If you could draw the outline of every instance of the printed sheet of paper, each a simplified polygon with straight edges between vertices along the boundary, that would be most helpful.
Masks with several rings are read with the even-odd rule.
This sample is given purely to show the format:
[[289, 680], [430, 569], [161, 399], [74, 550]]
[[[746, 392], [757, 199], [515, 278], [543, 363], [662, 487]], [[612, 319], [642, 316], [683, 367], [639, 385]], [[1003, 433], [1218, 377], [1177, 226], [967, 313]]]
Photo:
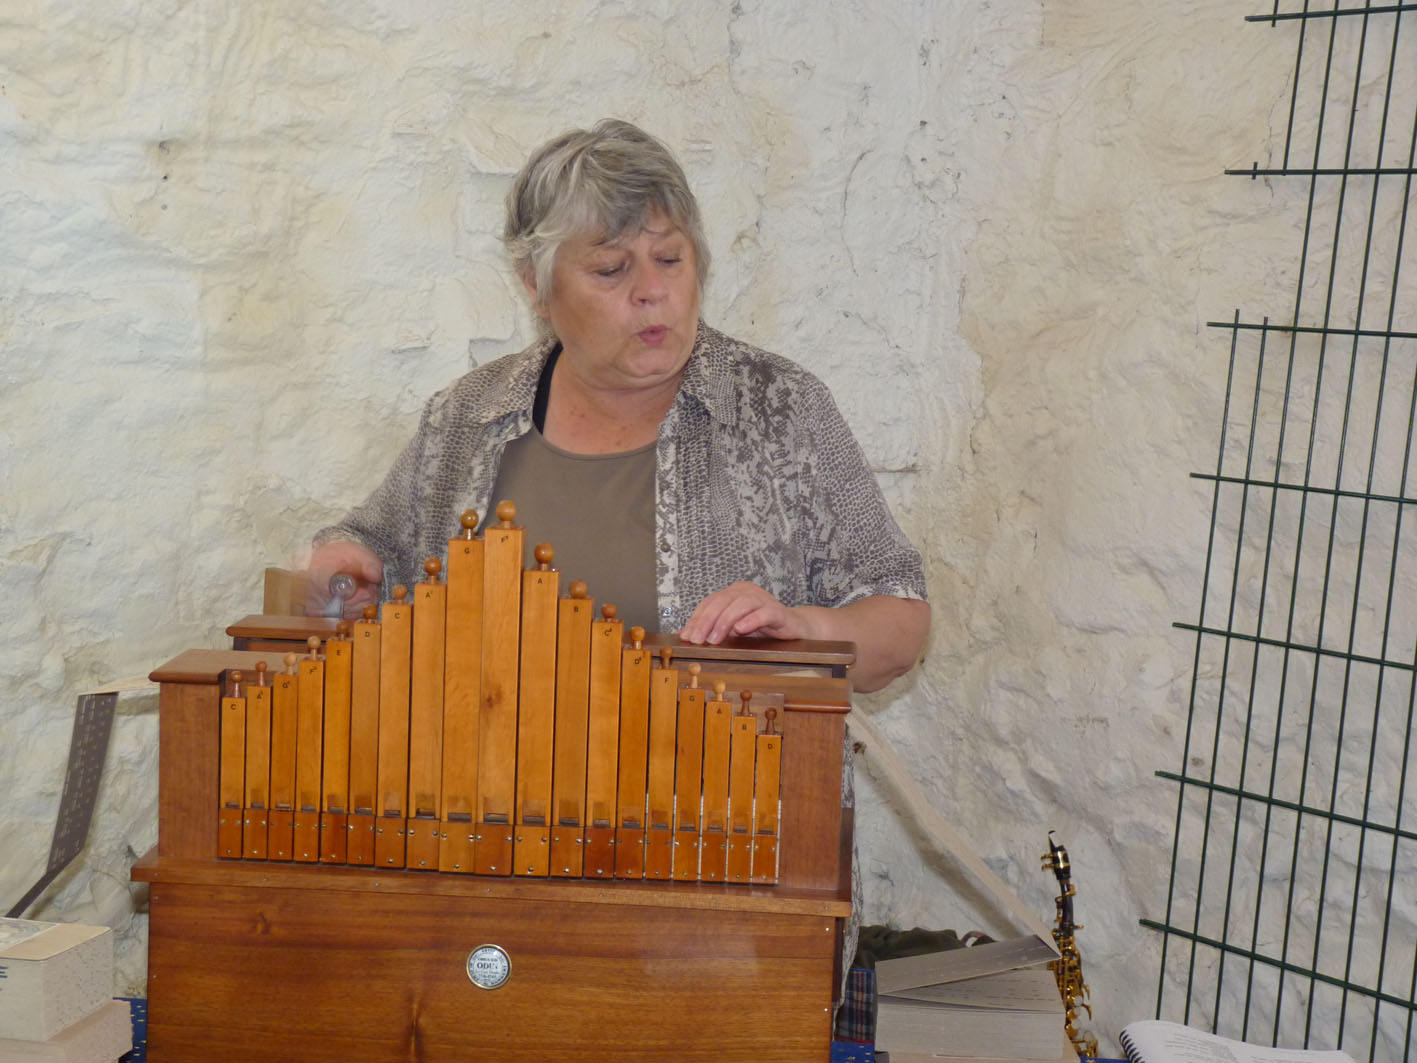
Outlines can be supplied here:
[[1201, 1031], [1176, 1023], [1159, 1020], [1148, 1020], [1130, 1024], [1122, 1031], [1121, 1042], [1132, 1063], [1355, 1063], [1350, 1055], [1342, 1051], [1291, 1049], [1251, 1045]]

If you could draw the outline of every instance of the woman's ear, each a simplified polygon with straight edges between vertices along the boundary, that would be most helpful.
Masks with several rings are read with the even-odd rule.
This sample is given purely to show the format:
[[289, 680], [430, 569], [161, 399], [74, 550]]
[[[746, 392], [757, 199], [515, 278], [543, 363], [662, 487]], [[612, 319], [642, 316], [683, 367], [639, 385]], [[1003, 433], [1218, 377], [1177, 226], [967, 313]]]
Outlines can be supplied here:
[[539, 297], [534, 270], [528, 269], [521, 273], [521, 279], [528, 296], [533, 312], [542, 319], [549, 319], [549, 315], [544, 303]]

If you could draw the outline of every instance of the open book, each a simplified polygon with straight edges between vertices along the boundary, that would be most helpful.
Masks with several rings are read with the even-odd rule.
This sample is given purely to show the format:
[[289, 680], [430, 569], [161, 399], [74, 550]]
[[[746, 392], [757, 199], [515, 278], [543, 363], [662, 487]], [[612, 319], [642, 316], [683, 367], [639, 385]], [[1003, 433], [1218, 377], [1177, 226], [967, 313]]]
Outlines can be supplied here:
[[1353, 1058], [1345, 1052], [1334, 1050], [1287, 1049], [1254, 1045], [1207, 1033], [1176, 1023], [1158, 1020], [1148, 1020], [1130, 1023], [1121, 1032], [1120, 1041], [1130, 1063], [1354, 1063]]

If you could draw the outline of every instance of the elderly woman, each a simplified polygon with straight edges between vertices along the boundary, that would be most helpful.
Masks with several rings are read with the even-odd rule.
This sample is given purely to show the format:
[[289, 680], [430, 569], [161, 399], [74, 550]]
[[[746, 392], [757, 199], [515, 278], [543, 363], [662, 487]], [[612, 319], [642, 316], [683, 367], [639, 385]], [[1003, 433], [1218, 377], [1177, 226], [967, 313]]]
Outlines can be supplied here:
[[516, 500], [519, 522], [555, 547], [557, 568], [587, 582], [596, 598], [616, 603], [622, 618], [699, 644], [737, 635], [848, 640], [857, 644], [856, 689], [877, 690], [912, 667], [921, 650], [930, 621], [919, 555], [899, 531], [853, 437], [823, 384], [795, 364], [718, 332], [701, 322], [698, 303], [710, 261], [696, 201], [677, 162], [661, 143], [628, 122], [608, 120], [555, 138], [532, 154], [510, 190], [504, 240], [545, 336], [530, 348], [474, 370], [428, 400], [416, 435], [377, 490], [338, 524], [319, 533], [309, 567], [312, 597], [321, 597], [333, 572], [349, 571], [362, 582], [345, 607], [353, 613], [385, 586], [416, 581], [424, 558], [443, 555], [464, 508], [486, 514], [499, 498]]

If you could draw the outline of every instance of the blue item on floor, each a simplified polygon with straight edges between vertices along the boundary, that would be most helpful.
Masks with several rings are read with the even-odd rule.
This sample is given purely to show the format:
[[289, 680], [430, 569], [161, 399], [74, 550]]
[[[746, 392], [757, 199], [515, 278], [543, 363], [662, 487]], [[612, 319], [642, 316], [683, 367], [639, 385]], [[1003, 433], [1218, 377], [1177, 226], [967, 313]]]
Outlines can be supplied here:
[[145, 1063], [146, 1055], [147, 1000], [142, 998], [118, 998], [126, 1001], [130, 1006], [133, 1036], [133, 1049], [119, 1058], [119, 1063]]

